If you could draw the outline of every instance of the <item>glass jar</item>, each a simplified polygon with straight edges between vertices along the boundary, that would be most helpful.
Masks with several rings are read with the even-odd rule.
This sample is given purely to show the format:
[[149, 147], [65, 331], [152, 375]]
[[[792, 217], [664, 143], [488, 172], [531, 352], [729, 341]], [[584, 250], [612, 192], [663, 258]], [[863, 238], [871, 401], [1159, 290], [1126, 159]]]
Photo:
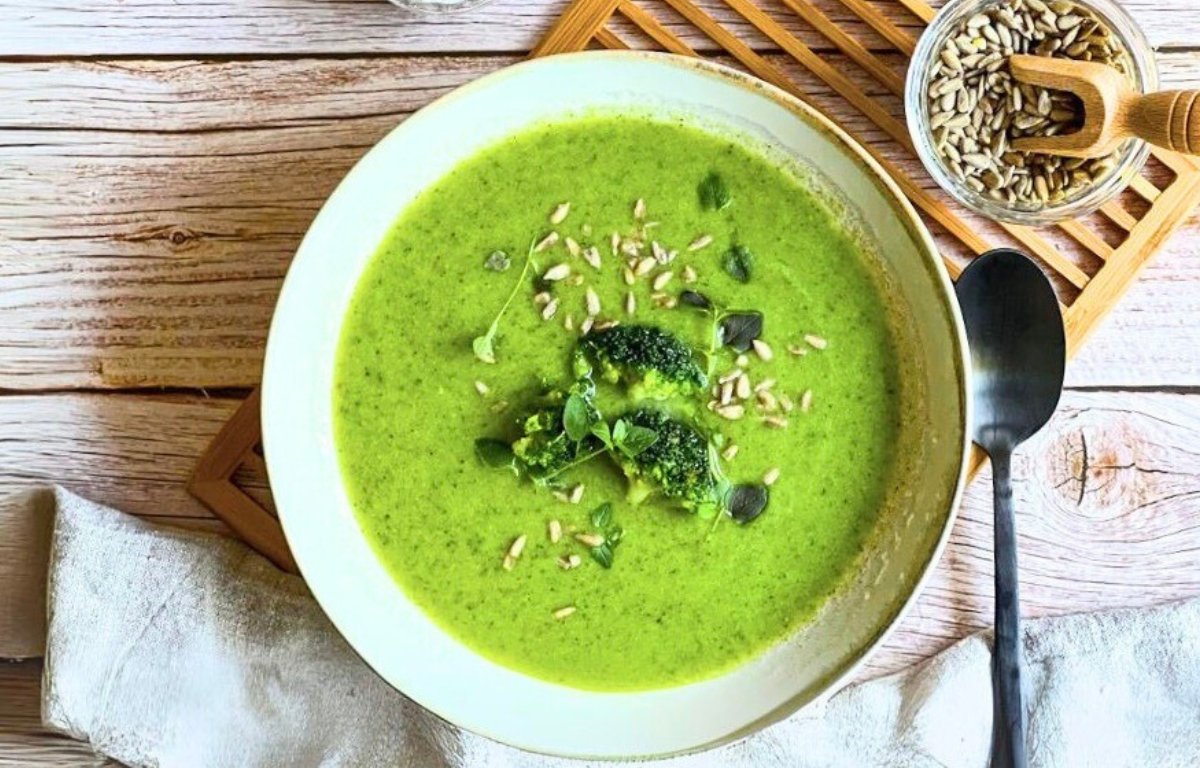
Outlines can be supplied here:
[[432, 16], [449, 14], [476, 8], [493, 0], [388, 0], [394, 5], [416, 15], [427, 15]]
[[[952, 173], [937, 154], [926, 93], [934, 65], [938, 61], [945, 42], [962, 21], [998, 4], [998, 0], [950, 0], [930, 23], [918, 42], [907, 75], [905, 94], [905, 106], [908, 129], [923, 165], [939, 186], [965, 207], [990, 218], [1013, 224], [1039, 226], [1085, 215], [1095, 210], [1119, 194], [1142, 168], [1149, 154], [1149, 145], [1138, 139], [1127, 140], [1122, 146], [1113, 168], [1094, 182], [1087, 191], [1058, 203], [1035, 207], [995, 199], [970, 187]], [[1091, 11], [1123, 45], [1128, 56], [1134, 82], [1143, 94], [1158, 89], [1158, 75], [1152, 50], [1140, 29], [1126, 11], [1112, 0], [1071, 0], [1074, 4]]]

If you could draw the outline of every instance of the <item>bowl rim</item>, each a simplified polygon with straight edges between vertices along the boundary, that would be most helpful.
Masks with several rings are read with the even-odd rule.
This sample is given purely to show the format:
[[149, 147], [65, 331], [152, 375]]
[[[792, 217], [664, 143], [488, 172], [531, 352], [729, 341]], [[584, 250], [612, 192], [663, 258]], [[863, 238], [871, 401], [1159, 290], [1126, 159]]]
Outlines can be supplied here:
[[[973, 409], [965, 328], [948, 271], [927, 228], [895, 180], [866, 149], [813, 105], [778, 87], [730, 67], [710, 61], [657, 52], [598, 50], [529, 59], [483, 76], [448, 93], [420, 109], [381, 138], [345, 175], [311, 223], [283, 282], [270, 327], [264, 360], [261, 421], [267, 472], [281, 478], [287, 475], [278, 455], [271, 450], [271, 436], [280, 430], [274, 425], [287, 417], [273, 392], [287, 385], [287, 361], [276, 342], [287, 317], [279, 311], [296, 280], [293, 266], [317, 258], [309, 241], [335, 199], [348, 196], [357, 178], [382, 143], [399, 139], [414, 125], [431, 120], [445, 105], [468, 97], [498, 82], [530, 70], [555, 67], [565, 60], [634, 61], [676, 67], [762, 94], [827, 137], [880, 188], [892, 211], [918, 249], [950, 327], [954, 354], [953, 367], [961, 406], [957, 419], [960, 433], [955, 476], [937, 538], [906, 595], [892, 615], [881, 620], [882, 629], [815, 686], [818, 692], [806, 698], [803, 691], [738, 729], [680, 748], [651, 755], [599, 755], [548, 750], [536, 744], [521, 743], [480, 723], [437, 708], [392, 684], [352, 641], [350, 634], [325, 606], [338, 598], [305, 578], [319, 555], [296, 545], [297, 535], [286, 504], [278, 503], [278, 516], [301, 575], [317, 602], [350, 649], [392, 687], [447, 723], [505, 744], [546, 755], [596, 759], [620, 759], [675, 756], [697, 752], [738, 741], [763, 728], [825, 699], [845, 685], [869, 656], [885, 642], [914, 605], [943, 554], [957, 517], [971, 464], [970, 420]], [[609, 694], [587, 691], [600, 697]]]

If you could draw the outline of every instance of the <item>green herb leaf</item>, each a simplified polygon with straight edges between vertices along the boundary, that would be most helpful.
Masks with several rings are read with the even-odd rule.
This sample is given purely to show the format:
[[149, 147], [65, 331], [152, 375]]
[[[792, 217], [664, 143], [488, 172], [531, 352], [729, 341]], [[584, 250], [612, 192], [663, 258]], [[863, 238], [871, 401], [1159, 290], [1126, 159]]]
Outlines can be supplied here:
[[518, 465], [514, 454], [509, 444], [500, 440], [489, 438], [481, 438], [476, 440], [474, 444], [476, 456], [487, 466], [495, 468], [510, 468], [514, 473], [518, 473]]
[[658, 440], [658, 434], [654, 430], [636, 425], [630, 425], [621, 440], [617, 442], [618, 449], [629, 458], [634, 458], [646, 450]]
[[611, 502], [604, 502], [591, 511], [590, 516], [590, 520], [593, 527], [598, 529], [602, 529], [606, 527], [611, 523], [613, 508]]
[[612, 440], [614, 444], [618, 445], [622, 443], [626, 437], [629, 425], [624, 419], [618, 419], [613, 426], [612, 431]]
[[575, 442], [581, 441], [591, 433], [592, 424], [591, 411], [584, 396], [573, 392], [568, 398], [563, 408], [563, 427], [568, 437]]
[[615, 548], [617, 545], [623, 538], [623, 529], [619, 526], [615, 526], [607, 532], [607, 542], [611, 548]]
[[472, 342], [472, 348], [476, 358], [482, 362], [489, 364], [496, 363], [494, 349], [494, 338], [497, 330], [497, 326], [494, 322], [485, 335], [474, 338]]
[[690, 290], [683, 290], [679, 296], [679, 301], [683, 304], [704, 310], [712, 309], [713, 303], [703, 294]]
[[721, 344], [732, 348], [739, 353], [744, 353], [750, 349], [753, 341], [761, 335], [763, 328], [763, 315], [758, 312], [731, 312], [722, 316], [718, 325], [718, 336]]
[[532, 242], [520, 274], [512, 290], [484, 335], [476, 337], [472, 340], [472, 349], [476, 358], [482, 362], [493, 365], [496, 361], [495, 352], [495, 340], [501, 319], [525, 281], [532, 262], [532, 257], [536, 242]]
[[744, 524], [753, 521], [765, 510], [769, 499], [767, 488], [760, 485], [738, 485], [733, 488], [728, 497], [727, 504], [727, 509], [731, 517], [736, 521]]
[[611, 568], [613, 563], [613, 550], [609, 544], [606, 542], [590, 549], [590, 553], [593, 559], [603, 567], [607, 569]]
[[713, 170], [701, 181], [698, 187], [698, 194], [701, 207], [707, 210], [721, 210], [729, 206], [732, 200], [729, 192], [721, 176]]
[[728, 274], [739, 282], [746, 283], [750, 281], [754, 267], [754, 254], [744, 245], [734, 244], [725, 254], [723, 260], [723, 267]]
[[511, 259], [508, 254], [501, 250], [495, 250], [485, 259], [484, 267], [489, 270], [497, 272], [503, 272], [508, 270], [511, 265]]
[[606, 448], [613, 449], [613, 437], [609, 425], [605, 421], [601, 419], [591, 426], [591, 434], [598, 438], [604, 444]]

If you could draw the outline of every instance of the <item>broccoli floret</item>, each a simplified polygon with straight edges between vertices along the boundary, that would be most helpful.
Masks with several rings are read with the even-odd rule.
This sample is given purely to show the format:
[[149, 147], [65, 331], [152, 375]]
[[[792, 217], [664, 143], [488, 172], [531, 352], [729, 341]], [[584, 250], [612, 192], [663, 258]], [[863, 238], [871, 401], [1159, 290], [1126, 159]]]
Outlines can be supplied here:
[[641, 325], [619, 325], [590, 333], [581, 340], [577, 349], [575, 366], [577, 375], [587, 375], [595, 365], [601, 378], [612, 383], [624, 382], [634, 398], [665, 399], [676, 396], [684, 396], [703, 391], [707, 385], [707, 376], [697, 364], [689, 347], [674, 335], [658, 327]]
[[633, 457], [617, 454], [615, 457], [629, 480], [628, 499], [636, 505], [656, 492], [689, 510], [716, 512], [722, 500], [723, 480], [720, 476], [707, 439], [699, 430], [656, 409], [641, 408], [622, 417], [628, 424], [652, 430], [657, 436], [653, 443]]
[[576, 461], [578, 445], [570, 440], [564, 432], [560, 431], [556, 433], [540, 431], [520, 437], [512, 445], [513, 453], [523, 466], [531, 478], [536, 481], [544, 481], [558, 474]]
[[598, 452], [602, 446], [596, 438], [590, 435], [581, 440], [574, 440], [567, 434], [564, 419], [565, 404], [572, 394], [579, 394], [585, 397], [589, 413], [600, 418], [591, 402], [595, 385], [586, 380], [580, 380], [568, 391], [552, 390], [543, 395], [537, 407], [520, 421], [521, 436], [511, 444], [512, 451], [531, 479], [542, 485], [571, 466]]

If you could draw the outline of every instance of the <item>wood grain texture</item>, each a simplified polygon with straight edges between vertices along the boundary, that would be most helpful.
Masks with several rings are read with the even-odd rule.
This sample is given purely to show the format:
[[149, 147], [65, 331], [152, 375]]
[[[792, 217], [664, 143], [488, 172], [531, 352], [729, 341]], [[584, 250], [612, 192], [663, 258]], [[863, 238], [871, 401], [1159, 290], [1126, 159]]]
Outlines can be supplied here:
[[34, 768], [40, 766], [53, 766], [77, 768], [118, 768], [119, 763], [95, 755], [88, 745], [48, 731], [42, 726], [40, 716], [40, 680], [42, 665], [38, 659], [15, 663], [0, 662], [0, 768]]
[[176, 395], [63, 394], [0, 396], [0, 493], [11, 494], [54, 482], [97, 501], [140, 515], [165, 515], [181, 517], [211, 517], [184, 489], [198, 456], [239, 404], [237, 399]]
[[[282, 276], [305, 229], [328, 192], [368, 147], [417, 107], [478, 75], [516, 60], [510, 57], [321, 59], [217, 62], [148, 60], [0, 63], [0, 91], [13, 97], [0, 120], [0, 388], [28, 390], [87, 388], [252, 386], [259, 380], [265, 333]], [[1195, 228], [1175, 237], [1068, 373], [1074, 386], [1200, 385], [1200, 348], [1193, 318], [1200, 316]], [[1167, 81], [1185, 88], [1184, 66], [1200, 71], [1200, 53], [1164, 56]], [[882, 137], [861, 115], [845, 114], [840, 115], [870, 140]], [[836, 103], [829, 88], [813, 81], [804, 85], [815, 100]], [[863, 83], [866, 94], [883, 102], [894, 96], [887, 87]], [[896, 156], [895, 165], [916, 173], [914, 158]], [[895, 55], [880, 60], [896, 68]], [[847, 58], [830, 54], [837, 67]]]
[[[1020, 449], [1014, 459], [1015, 504], [1020, 555], [1022, 614], [1031, 617], [1158, 603], [1200, 594], [1200, 483], [1200, 396], [1117, 392], [1070, 392], [1048, 428]], [[986, 470], [969, 489], [944, 556], [918, 603], [862, 674], [868, 676], [901, 668], [933, 653], [965, 635], [992, 625], [992, 518], [990, 476]]]
[[[167, 0], [102, 0], [74, 5], [45, 0], [0, 0], [0, 56], [209, 55], [238, 54], [324, 54], [529, 51], [567, 6], [567, 0], [532, 3], [525, 0], [501, 0], [476, 11], [437, 18], [409, 16], [380, 0], [328, 0], [303, 3], [274, 0], [191, 0], [184, 7]], [[1142, 25], [1155, 46], [1183, 45], [1200, 37], [1200, 24], [1190, 0], [1126, 0], [1123, 4]], [[821, 10], [855, 36], [875, 40], [874, 47], [885, 47], [885, 41], [836, 0], [816, 0]], [[919, 31], [922, 23], [899, 3], [866, 3], [909, 36]], [[699, 4], [736, 34], [766, 45], [719, 0], [705, 0]], [[669, 17], [664, 24], [691, 45], [711, 49], [702, 36]], [[822, 43], [819, 35], [798, 21], [791, 24], [807, 43]]]

